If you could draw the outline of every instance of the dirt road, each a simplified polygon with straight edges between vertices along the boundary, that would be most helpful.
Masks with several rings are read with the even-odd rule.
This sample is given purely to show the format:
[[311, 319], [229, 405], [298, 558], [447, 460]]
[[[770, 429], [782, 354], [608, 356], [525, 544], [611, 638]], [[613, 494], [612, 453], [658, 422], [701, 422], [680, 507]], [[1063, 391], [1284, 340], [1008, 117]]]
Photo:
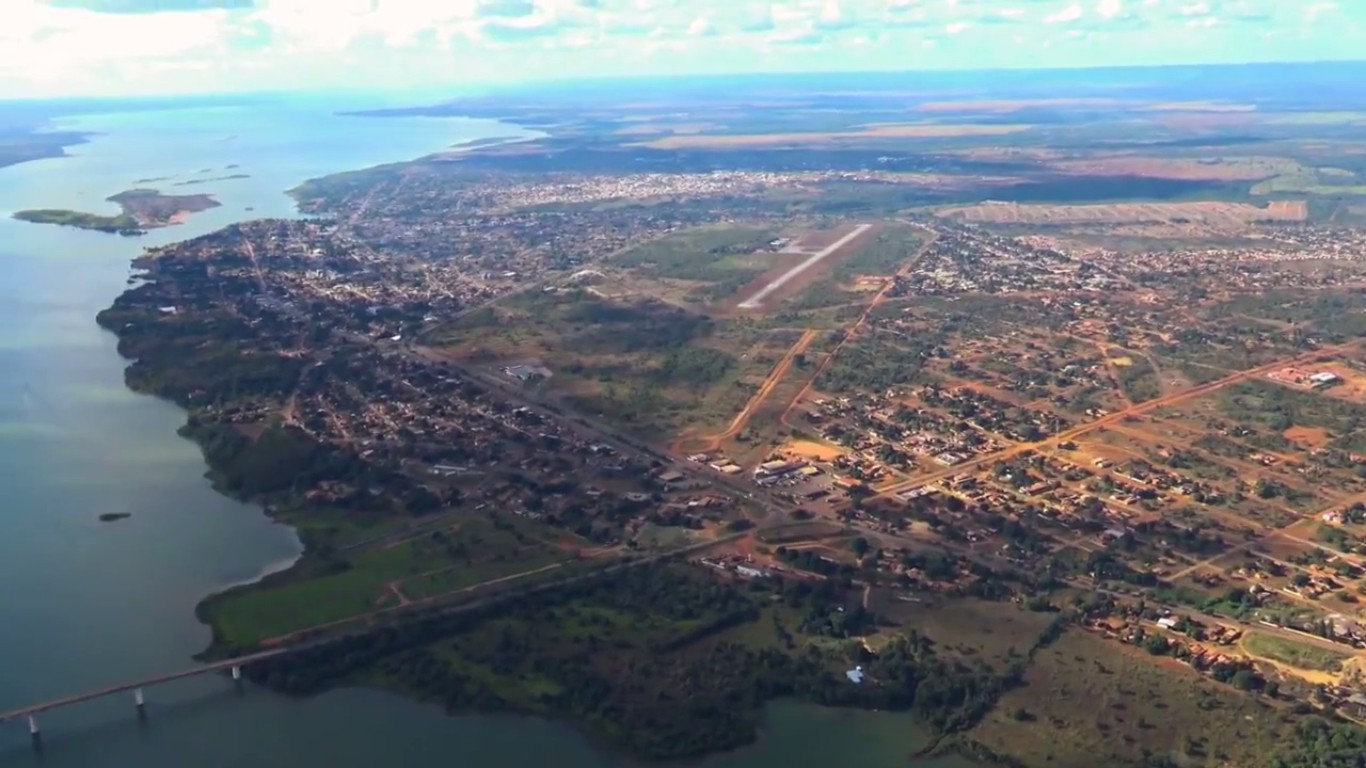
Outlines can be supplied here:
[[1228, 386], [1289, 366], [1306, 365], [1326, 356], [1337, 354], [1357, 346], [1357, 341], [1324, 348], [1235, 373], [1215, 380], [1133, 405], [1063, 431], [1043, 440], [1017, 444], [996, 452], [982, 455], [951, 467], [883, 488], [877, 496], [881, 499], [927, 485], [933, 482], [999, 461], [1068, 441], [1100, 428], [1119, 423], [1129, 417], [1143, 414], [1171, 405], [1215, 392]]
[[[681, 438], [671, 447], [671, 451], [677, 454], [688, 452], [707, 452], [719, 449], [724, 441], [734, 437], [742, 432], [752, 415], [763, 403], [791, 368], [797, 356], [805, 352], [820, 333], [814, 330], [805, 330], [800, 338], [793, 344], [765, 378], [758, 389], [742, 409], [732, 420], [724, 432], [699, 438]], [[693, 440], [703, 441], [695, 443], [693, 450], [684, 451], [684, 444], [694, 445]]]
[[[780, 419], [782, 425], [790, 427], [789, 419], [792, 412], [809, 394], [814, 384], [837, 356], [847, 342], [858, 334], [866, 324], [874, 311], [879, 307], [896, 283], [894, 279], [883, 286], [853, 324], [848, 329], [843, 338], [820, 363], [798, 394], [788, 403]], [[937, 239], [937, 232], [926, 229], [930, 236], [897, 272], [898, 276], [907, 274], [920, 260]]]

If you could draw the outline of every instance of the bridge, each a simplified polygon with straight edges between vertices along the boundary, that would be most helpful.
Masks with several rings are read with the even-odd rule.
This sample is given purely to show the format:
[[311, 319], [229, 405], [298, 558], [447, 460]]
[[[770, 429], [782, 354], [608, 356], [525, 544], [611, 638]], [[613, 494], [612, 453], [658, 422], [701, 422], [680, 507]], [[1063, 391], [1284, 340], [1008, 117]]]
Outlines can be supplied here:
[[[145, 715], [144, 689], [181, 679], [227, 671], [234, 681], [241, 681], [241, 669], [250, 664], [321, 646], [346, 637], [348, 633], [343, 632], [195, 667], [177, 672], [138, 680], [50, 700], [20, 708], [0, 712], [0, 723], [27, 719], [35, 748], [42, 748], [37, 716], [41, 713], [104, 697], [132, 691], [135, 705], [140, 716]], [[550, 582], [512, 590], [482, 599], [438, 608], [432, 615], [464, 612], [522, 596], [562, 588], [568, 585], [641, 566], [696, 553], [737, 541], [760, 531], [776, 531], [803, 523], [787, 521], [781, 518], [750, 530], [727, 533], [714, 539], [691, 543], [663, 552], [622, 560], [589, 572]], [[368, 618], [364, 615], [351, 620]], [[403, 606], [410, 611], [413, 606]]]
[[241, 670], [246, 665], [299, 650], [301, 646], [294, 646], [255, 653], [199, 666], [173, 673], [147, 678], [51, 700], [12, 710], [0, 712], [0, 723], [15, 720], [27, 719], [30, 732], [37, 746], [40, 736], [37, 716], [41, 713], [96, 699], [131, 691], [134, 695], [134, 702], [140, 714], [145, 712], [144, 689], [181, 679], [227, 671], [235, 681], [241, 680]]

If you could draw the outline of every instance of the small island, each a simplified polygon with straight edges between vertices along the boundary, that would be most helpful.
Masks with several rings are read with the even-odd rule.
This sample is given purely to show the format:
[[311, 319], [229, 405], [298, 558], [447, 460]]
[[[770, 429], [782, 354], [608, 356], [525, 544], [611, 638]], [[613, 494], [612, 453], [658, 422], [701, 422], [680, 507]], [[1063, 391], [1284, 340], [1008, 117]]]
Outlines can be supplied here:
[[110, 522], [127, 519], [131, 517], [131, 513], [122, 512], [124, 513], [103, 513], [98, 516], [98, 520], [101, 522]]
[[188, 186], [197, 185], [214, 182], [236, 180], [250, 178], [248, 174], [239, 173], [223, 176], [188, 180], [174, 183], [173, 186]]
[[182, 223], [187, 215], [222, 205], [209, 194], [167, 195], [152, 189], [135, 189], [119, 193], [105, 199], [120, 205], [123, 209], [120, 214], [111, 216], [61, 209], [35, 209], [18, 211], [13, 216], [17, 219], [30, 222], [61, 225], [131, 236], [145, 234], [146, 230]]

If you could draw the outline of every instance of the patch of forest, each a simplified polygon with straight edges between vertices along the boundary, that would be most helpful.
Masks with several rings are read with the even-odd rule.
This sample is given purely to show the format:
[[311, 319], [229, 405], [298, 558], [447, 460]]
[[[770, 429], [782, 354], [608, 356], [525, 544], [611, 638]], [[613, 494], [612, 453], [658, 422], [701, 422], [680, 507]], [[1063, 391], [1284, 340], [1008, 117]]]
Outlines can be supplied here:
[[[853, 639], [876, 629], [883, 620], [863, 609], [858, 599], [833, 581], [815, 583], [774, 579], [741, 589], [686, 566], [654, 566], [466, 613], [434, 616], [374, 630], [253, 667], [249, 674], [272, 689], [305, 696], [352, 682], [378, 682], [443, 704], [451, 712], [504, 710], [573, 720], [637, 756], [672, 760], [738, 747], [754, 739], [764, 703], [779, 697], [795, 697], [825, 705], [908, 711], [940, 733], [955, 733], [973, 726], [1021, 674], [1025, 660], [1001, 670], [939, 652], [932, 641], [912, 631], [897, 635], [874, 655]], [[853, 684], [844, 673], [858, 663], [867, 675], [863, 684]]]

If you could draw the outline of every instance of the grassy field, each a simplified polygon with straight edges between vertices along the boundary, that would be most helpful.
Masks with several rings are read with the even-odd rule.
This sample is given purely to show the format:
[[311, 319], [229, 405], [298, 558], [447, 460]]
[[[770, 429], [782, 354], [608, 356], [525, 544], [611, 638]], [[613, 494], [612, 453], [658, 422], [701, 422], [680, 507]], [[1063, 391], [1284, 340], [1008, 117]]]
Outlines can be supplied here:
[[1006, 694], [992, 713], [969, 734], [993, 750], [1017, 757], [1025, 765], [1082, 767], [1131, 764], [1148, 755], [1174, 760], [1176, 764], [1256, 765], [1293, 729], [1293, 720], [1255, 699], [1207, 679], [1176, 661], [1157, 661], [1137, 649], [1121, 648], [1079, 631], [1070, 631], [1053, 645], [1040, 651], [1025, 676], [1026, 685]]
[[790, 310], [809, 310], [853, 304], [862, 304], [871, 300], [881, 283], [872, 283], [864, 287], [855, 286], [855, 281], [860, 277], [888, 277], [895, 274], [918, 250], [922, 242], [920, 230], [905, 226], [890, 226], [882, 229], [861, 244], [847, 257], [833, 264], [828, 272], [787, 303]]
[[569, 561], [563, 553], [532, 550], [519, 556], [503, 556], [431, 573], [422, 574], [405, 579], [398, 585], [403, 594], [414, 600], [441, 595], [497, 579], [531, 576], [538, 572], [546, 572]]
[[565, 560], [569, 556], [537, 541], [513, 526], [494, 526], [488, 519], [470, 516], [462, 519], [452, 527], [433, 533], [428, 531], [408, 540], [377, 545], [315, 561], [271, 587], [230, 592], [205, 602], [206, 619], [215, 627], [224, 641], [244, 644], [359, 615], [398, 603], [390, 584], [414, 600]]
[[1317, 195], [1366, 195], [1366, 185], [1354, 183], [1356, 176], [1352, 173], [1333, 168], [1305, 168], [1295, 173], [1277, 176], [1257, 183], [1251, 187], [1251, 194], [1256, 195], [1287, 194], [1291, 193]]
[[363, 554], [337, 565], [335, 572], [303, 577], [276, 587], [233, 593], [204, 604], [209, 618], [225, 642], [250, 643], [324, 623], [359, 615], [385, 605], [385, 584], [448, 564], [447, 559], [440, 553], [410, 544]]
[[777, 235], [774, 231], [758, 227], [738, 226], [716, 226], [689, 230], [648, 242], [620, 254], [611, 260], [612, 265], [630, 269], [635, 276], [645, 279], [687, 281], [695, 284], [685, 297], [697, 303], [709, 303], [729, 296], [774, 266], [780, 256], [761, 250]]
[[366, 541], [400, 533], [415, 525], [427, 523], [404, 516], [397, 516], [386, 512], [376, 511], [369, 514], [356, 510], [320, 508], [310, 509], [305, 512], [284, 512], [279, 515], [280, 522], [293, 526], [305, 542], [314, 541], [326, 542], [329, 546], [340, 548], [362, 543]]
[[896, 273], [922, 245], [922, 230], [907, 226], [889, 226], [878, 232], [874, 238], [865, 242], [847, 258], [843, 259], [832, 268], [831, 274], [836, 280], [845, 281], [861, 275], [891, 275]]
[[1309, 671], [1336, 672], [1341, 671], [1345, 662], [1352, 657], [1349, 653], [1339, 652], [1266, 634], [1252, 633], [1245, 640], [1244, 647], [1248, 652], [1256, 656]]
[[1024, 653], [1048, 627], [1054, 618], [1053, 613], [1028, 611], [1019, 606], [971, 598], [963, 598], [938, 602], [908, 603], [891, 601], [881, 611], [935, 641], [937, 649], [963, 658], [980, 660], [1000, 670], [1013, 656]]
[[439, 352], [496, 371], [500, 366], [535, 359], [552, 371], [548, 380], [532, 385], [590, 415], [603, 418], [647, 440], [668, 436], [684, 428], [724, 425], [754, 392], [752, 373], [762, 378], [774, 362], [762, 354], [769, 334], [761, 327], [743, 320], [719, 321], [657, 301], [611, 301], [583, 289], [551, 293], [531, 292], [483, 316], [470, 315], [426, 340]]
[[1161, 384], [1157, 372], [1146, 358], [1139, 356], [1123, 356], [1119, 354], [1111, 354], [1111, 361], [1120, 385], [1126, 397], [1132, 402], [1136, 403], [1157, 398], [1161, 393]]
[[649, 142], [645, 145], [657, 149], [675, 149], [697, 147], [736, 148], [771, 146], [789, 144], [810, 144], [841, 140], [917, 138], [925, 139], [1007, 135], [1029, 130], [1032, 126], [1024, 124], [945, 124], [923, 123], [888, 123], [866, 126], [859, 130], [791, 133], [746, 133], [675, 135]]

